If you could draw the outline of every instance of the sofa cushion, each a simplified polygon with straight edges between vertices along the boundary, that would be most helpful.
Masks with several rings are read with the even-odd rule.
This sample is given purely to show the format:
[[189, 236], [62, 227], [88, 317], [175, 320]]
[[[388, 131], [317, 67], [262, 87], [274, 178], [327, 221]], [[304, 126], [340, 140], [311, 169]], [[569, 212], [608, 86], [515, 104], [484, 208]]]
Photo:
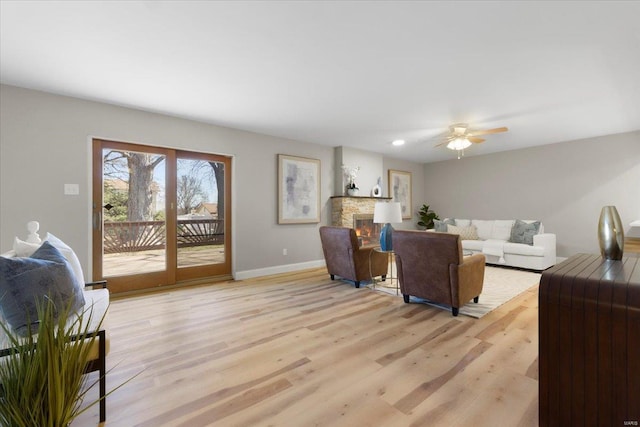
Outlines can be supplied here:
[[511, 234], [511, 230], [515, 220], [495, 220], [493, 226], [491, 235], [491, 239], [509, 241]]
[[456, 234], [460, 235], [460, 240], [477, 240], [478, 238], [477, 231], [476, 227], [472, 225], [465, 227], [460, 227], [451, 225], [447, 225], [447, 232], [452, 234]]
[[70, 265], [60, 251], [46, 241], [29, 258], [8, 258], [0, 257], [0, 308], [4, 318], [10, 326], [20, 334], [28, 333], [28, 326], [37, 324], [38, 318], [37, 304], [44, 298], [48, 297], [53, 301], [58, 311], [69, 307], [73, 312], [82, 308], [85, 302], [82, 290], [83, 283], [78, 281]]
[[520, 220], [516, 220], [512, 228], [510, 237], [509, 241], [513, 243], [520, 243], [529, 245], [533, 245], [533, 236], [539, 232], [540, 225], [539, 221], [528, 223]]
[[531, 246], [526, 244], [506, 242], [504, 245], [503, 250], [505, 254], [521, 255], [528, 256], [544, 256], [545, 248], [541, 246]]
[[464, 250], [478, 251], [481, 252], [483, 248], [484, 242], [483, 240], [462, 240], [461, 244]]
[[442, 220], [434, 220], [434, 230], [437, 232], [447, 232], [447, 225], [455, 225], [455, 220], [453, 219], [447, 219], [449, 218]]
[[481, 240], [486, 240], [491, 239], [492, 232], [493, 228], [494, 220], [475, 220], [475, 219], [471, 221], [471, 224], [476, 226], [477, 230], [478, 238]]

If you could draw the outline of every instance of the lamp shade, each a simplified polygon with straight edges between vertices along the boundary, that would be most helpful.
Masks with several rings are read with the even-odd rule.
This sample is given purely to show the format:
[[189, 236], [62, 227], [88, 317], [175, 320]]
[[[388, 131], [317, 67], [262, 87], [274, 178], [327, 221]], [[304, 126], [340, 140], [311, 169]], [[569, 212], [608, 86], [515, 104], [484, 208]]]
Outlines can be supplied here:
[[374, 208], [374, 215], [373, 222], [386, 224], [387, 223], [402, 223], [402, 215], [401, 206], [399, 202], [376, 202]]
[[447, 144], [447, 148], [448, 148], [452, 150], [459, 150], [457, 151], [463, 150], [467, 148], [473, 144], [466, 138], [459, 137], [451, 141]]

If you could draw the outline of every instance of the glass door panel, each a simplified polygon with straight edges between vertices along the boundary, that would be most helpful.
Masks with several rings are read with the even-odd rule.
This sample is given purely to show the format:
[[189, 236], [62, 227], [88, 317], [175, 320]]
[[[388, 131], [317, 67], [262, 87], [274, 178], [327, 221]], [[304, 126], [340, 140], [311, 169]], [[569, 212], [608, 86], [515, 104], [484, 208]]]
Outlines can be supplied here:
[[103, 167], [103, 276], [108, 277], [154, 272], [166, 270], [167, 253], [166, 248], [165, 177], [166, 155], [119, 150], [105, 147], [102, 151]]
[[178, 152], [176, 172], [176, 236], [178, 279], [185, 279], [230, 274], [229, 238], [226, 217], [226, 200], [228, 196], [226, 188], [226, 176], [229, 172], [227, 166], [229, 160], [220, 156], [198, 153]]
[[[224, 263], [226, 258], [225, 248], [224, 217], [224, 163], [193, 159], [178, 158], [177, 167], [177, 261], [178, 268], [210, 264]], [[222, 192], [218, 190], [218, 180], [222, 180]]]

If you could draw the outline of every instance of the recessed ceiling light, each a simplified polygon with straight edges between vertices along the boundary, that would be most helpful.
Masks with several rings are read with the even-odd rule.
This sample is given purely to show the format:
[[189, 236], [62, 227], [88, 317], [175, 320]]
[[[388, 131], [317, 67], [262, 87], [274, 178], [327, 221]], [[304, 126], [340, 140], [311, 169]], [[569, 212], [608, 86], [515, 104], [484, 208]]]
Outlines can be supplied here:
[[392, 143], [392, 145], [396, 146], [400, 146], [405, 144], [405, 140], [397, 139], [399, 140], [394, 140]]

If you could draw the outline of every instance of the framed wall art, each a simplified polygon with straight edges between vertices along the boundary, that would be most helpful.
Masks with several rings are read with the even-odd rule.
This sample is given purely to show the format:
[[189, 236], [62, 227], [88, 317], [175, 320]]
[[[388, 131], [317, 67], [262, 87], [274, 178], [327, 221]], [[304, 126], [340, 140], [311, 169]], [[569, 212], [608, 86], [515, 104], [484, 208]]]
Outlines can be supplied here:
[[400, 202], [402, 213], [402, 219], [411, 219], [412, 217], [411, 173], [410, 172], [388, 169], [388, 185], [389, 197], [391, 197], [394, 202]]
[[320, 160], [279, 154], [278, 159], [278, 224], [315, 223], [320, 223]]

